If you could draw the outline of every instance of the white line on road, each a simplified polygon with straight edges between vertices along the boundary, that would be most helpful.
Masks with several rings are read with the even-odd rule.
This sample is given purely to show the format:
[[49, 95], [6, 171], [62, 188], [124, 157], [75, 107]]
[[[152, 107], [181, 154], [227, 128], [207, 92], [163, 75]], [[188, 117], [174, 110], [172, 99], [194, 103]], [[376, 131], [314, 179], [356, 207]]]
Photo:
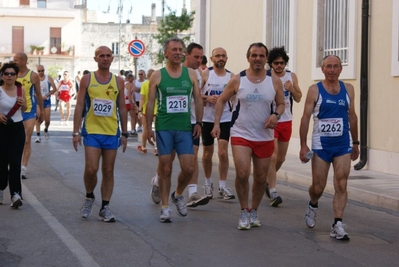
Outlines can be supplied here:
[[24, 195], [24, 197], [39, 214], [50, 227], [54, 232], [76, 257], [84, 267], [101, 267], [90, 255], [84, 248], [68, 231], [41, 203], [26, 187], [26, 186], [22, 184]]

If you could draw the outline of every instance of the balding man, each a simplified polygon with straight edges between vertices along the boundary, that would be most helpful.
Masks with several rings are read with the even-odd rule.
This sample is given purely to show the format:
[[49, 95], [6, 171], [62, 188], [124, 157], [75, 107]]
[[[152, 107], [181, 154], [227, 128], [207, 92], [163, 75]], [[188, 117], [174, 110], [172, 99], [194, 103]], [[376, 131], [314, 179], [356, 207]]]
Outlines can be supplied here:
[[40, 124], [43, 120], [43, 114], [37, 114], [36, 106], [38, 106], [40, 110], [43, 110], [43, 101], [41, 95], [40, 82], [39, 75], [27, 67], [27, 62], [28, 58], [26, 54], [22, 52], [19, 52], [14, 55], [13, 59], [15, 64], [19, 67], [19, 71], [17, 81], [21, 83], [23, 87], [26, 101], [27, 105], [27, 109], [23, 113], [23, 121], [25, 129], [25, 133], [26, 137], [22, 161], [21, 173], [22, 179], [27, 179], [27, 166], [30, 158], [31, 152], [31, 138], [35, 124], [37, 119]]
[[[118, 147], [122, 144], [123, 153], [126, 148], [128, 135], [127, 130], [127, 113], [124, 96], [124, 80], [108, 71], [114, 58], [111, 49], [105, 46], [100, 46], [95, 51], [95, 55], [94, 59], [98, 65], [98, 70], [83, 76], [80, 85], [80, 92], [77, 97], [77, 102], [75, 107], [73, 133], [73, 145], [76, 151], [78, 144], [81, 144], [81, 136], [84, 137], [85, 153], [85, 162], [84, 181], [86, 193], [86, 198], [81, 210], [81, 214], [83, 218], [87, 218], [91, 216], [92, 212], [92, 206], [95, 199], [94, 192], [97, 182], [97, 173], [99, 169], [100, 158], [102, 158], [101, 162], [102, 178], [101, 191], [102, 199], [101, 208], [99, 214], [99, 219], [105, 222], [115, 222], [115, 219], [110, 210], [109, 205], [113, 190], [114, 184], [114, 166]], [[78, 131], [81, 127], [82, 115], [85, 106], [87, 111], [84, 119], [84, 123], [81, 132]], [[119, 123], [122, 129], [122, 134], [120, 133]], [[90, 101], [85, 101], [87, 97]]]
[[[212, 171], [212, 159], [214, 151], [214, 138], [211, 134], [214, 124], [216, 103], [219, 97], [222, 93], [227, 83], [234, 75], [229, 71], [225, 67], [228, 58], [226, 50], [220, 47], [213, 49], [211, 59], [213, 66], [203, 71], [203, 81], [204, 85], [202, 92], [204, 101], [203, 124], [202, 137], [203, 149], [202, 164], [204, 169], [205, 179], [205, 194], [209, 198], [213, 198], [213, 185], [211, 177]], [[226, 185], [227, 174], [229, 166], [228, 151], [228, 144], [230, 136], [231, 112], [231, 104], [229, 100], [224, 106], [222, 115], [220, 121], [220, 127], [221, 131], [220, 136], [217, 141], [218, 145], [219, 169], [219, 196], [226, 200], [233, 199], [236, 197]]]
[[[46, 141], [49, 137], [48, 129], [50, 124], [51, 104], [51, 96], [57, 92], [57, 89], [53, 80], [52, 77], [45, 74], [45, 69], [43, 65], [37, 65], [37, 72], [39, 76], [40, 81], [41, 95], [43, 102], [43, 110], [40, 109], [40, 107], [37, 107], [37, 114], [41, 114], [42, 112], [45, 123], [44, 134]], [[34, 143], [41, 143], [40, 131], [40, 127], [41, 123], [38, 121], [36, 121], [36, 131], [37, 137]]]

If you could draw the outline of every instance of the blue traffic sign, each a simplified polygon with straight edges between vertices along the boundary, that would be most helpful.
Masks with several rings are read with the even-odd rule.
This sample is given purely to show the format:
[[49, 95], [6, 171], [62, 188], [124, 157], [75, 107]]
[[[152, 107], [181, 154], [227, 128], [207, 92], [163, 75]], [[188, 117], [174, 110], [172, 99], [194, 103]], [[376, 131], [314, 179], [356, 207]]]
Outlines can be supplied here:
[[145, 49], [145, 44], [140, 40], [136, 39], [131, 41], [128, 46], [128, 52], [134, 57], [138, 57], [142, 56], [145, 52], [146, 48]]

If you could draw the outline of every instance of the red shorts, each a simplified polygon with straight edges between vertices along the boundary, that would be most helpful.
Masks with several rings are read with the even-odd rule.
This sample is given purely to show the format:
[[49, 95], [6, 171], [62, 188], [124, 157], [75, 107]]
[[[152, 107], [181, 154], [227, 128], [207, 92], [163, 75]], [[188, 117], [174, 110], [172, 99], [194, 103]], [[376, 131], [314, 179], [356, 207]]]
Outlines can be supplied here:
[[130, 111], [131, 109], [131, 104], [125, 104], [126, 106], [127, 111]]
[[71, 98], [70, 94], [68, 92], [64, 93], [61, 92], [59, 95], [59, 100], [66, 102], [69, 102]]
[[252, 141], [239, 137], [231, 137], [231, 145], [243, 146], [248, 147], [252, 149], [254, 155], [259, 158], [267, 158], [272, 156], [274, 149], [274, 140], [268, 141]]
[[292, 121], [286, 121], [284, 122], [278, 122], [274, 130], [274, 138], [277, 139], [282, 142], [289, 142], [292, 132]]

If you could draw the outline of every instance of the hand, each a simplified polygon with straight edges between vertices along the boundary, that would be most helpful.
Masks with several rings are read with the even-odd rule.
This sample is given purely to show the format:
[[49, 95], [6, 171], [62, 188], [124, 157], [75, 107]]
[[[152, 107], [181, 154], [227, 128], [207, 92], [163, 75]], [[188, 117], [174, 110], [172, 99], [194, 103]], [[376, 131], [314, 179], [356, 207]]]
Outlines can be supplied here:
[[278, 122], [278, 120], [276, 116], [276, 115], [272, 114], [274, 115], [271, 115], [264, 121], [265, 129], [274, 129], [276, 126]]
[[148, 126], [147, 133], [147, 142], [148, 140], [149, 144], [154, 145], [155, 136], [153, 131], [150, 126], [149, 128]]
[[127, 138], [123, 136], [122, 135], [121, 141], [122, 145], [122, 149], [123, 153], [125, 153], [127, 145]]
[[81, 140], [81, 135], [79, 134], [80, 135], [73, 136], [72, 142], [73, 144], [73, 148], [74, 146], [75, 151], [78, 151], [78, 143], [81, 146], [82, 145]]
[[284, 84], [284, 88], [289, 91], [292, 92], [293, 87], [292, 82], [288, 80], [288, 82], [287, 80]]
[[202, 129], [200, 125], [198, 124], [197, 123], [194, 127], [193, 136], [194, 139], [196, 139], [200, 138]]
[[214, 124], [214, 126], [211, 132], [211, 135], [215, 138], [219, 139], [220, 137], [220, 125], [216, 124]]

